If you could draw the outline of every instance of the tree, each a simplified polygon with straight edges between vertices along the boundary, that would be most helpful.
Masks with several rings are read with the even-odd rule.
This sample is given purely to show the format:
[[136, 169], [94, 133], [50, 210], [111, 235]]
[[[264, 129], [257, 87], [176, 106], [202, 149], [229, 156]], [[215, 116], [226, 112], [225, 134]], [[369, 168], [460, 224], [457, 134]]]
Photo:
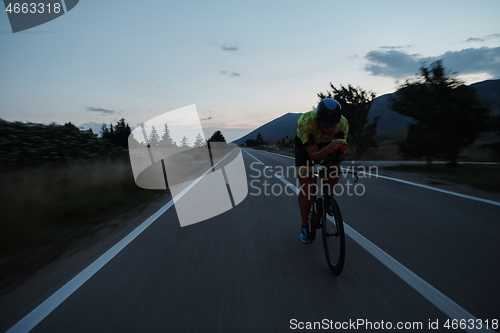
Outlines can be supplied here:
[[121, 118], [114, 127], [111, 122], [109, 129], [105, 124], [102, 125], [101, 130], [101, 137], [106, 140], [113, 145], [121, 147], [127, 149], [128, 147], [128, 138], [131, 132], [130, 126], [126, 123], [124, 118]]
[[160, 141], [160, 143], [162, 146], [169, 147], [176, 147], [176, 145], [172, 138], [171, 139], [170, 131], [167, 124], [165, 122], [164, 127], [164, 132]]
[[184, 135], [180, 143], [180, 147], [185, 148], [189, 147], [189, 145], [188, 138], [185, 136]]
[[102, 124], [101, 129], [101, 133], [100, 131], [101, 137], [102, 138], [109, 141], [108, 139], [109, 137], [109, 130], [105, 124]]
[[209, 142], [226, 142], [226, 140], [222, 134], [220, 130], [217, 130], [211, 137], [208, 141]]
[[123, 148], [128, 148], [128, 138], [131, 132], [131, 130], [128, 124], [129, 123], [126, 123], [124, 118], [122, 118], [115, 124], [114, 142], [111, 142], [114, 144]]
[[377, 143], [374, 138], [376, 134], [377, 123], [380, 117], [376, 117], [372, 123], [368, 124], [368, 116], [372, 103], [375, 98], [375, 94], [370, 91], [366, 91], [360, 87], [354, 87], [350, 84], [346, 87], [340, 85], [340, 88], [337, 88], [330, 82], [331, 91], [317, 94], [320, 99], [329, 98], [333, 98], [341, 104], [342, 108], [342, 115], [345, 116], [349, 123], [348, 143], [352, 145], [356, 157], [359, 158], [372, 147], [377, 147]]
[[249, 147], [258, 146], [259, 144], [257, 140], [253, 139], [247, 139], [245, 142], [246, 146]]
[[474, 88], [466, 86], [452, 74], [447, 73], [441, 60], [433, 63], [428, 67], [421, 67], [419, 76], [414, 79], [408, 79], [399, 87], [394, 97], [390, 101], [390, 108], [403, 115], [413, 118], [413, 123], [410, 124], [407, 138], [400, 145], [400, 151], [403, 156], [408, 158], [425, 157], [430, 165], [434, 158], [441, 157], [446, 158], [451, 166], [456, 166], [460, 151], [466, 146], [473, 142], [479, 133], [486, 128], [486, 122], [488, 118], [488, 110], [480, 104]]
[[258, 145], [262, 145], [266, 143], [265, 142], [263, 136], [262, 137], [261, 133], [258, 133], [256, 140]]
[[158, 134], [154, 126], [152, 126], [152, 129], [149, 138], [149, 146], [152, 147], [158, 147], [160, 142], [160, 139]]
[[205, 143], [204, 137], [200, 134], [199, 133], [196, 137], [194, 144], [195, 149], [196, 148], [199, 148], [204, 147]]

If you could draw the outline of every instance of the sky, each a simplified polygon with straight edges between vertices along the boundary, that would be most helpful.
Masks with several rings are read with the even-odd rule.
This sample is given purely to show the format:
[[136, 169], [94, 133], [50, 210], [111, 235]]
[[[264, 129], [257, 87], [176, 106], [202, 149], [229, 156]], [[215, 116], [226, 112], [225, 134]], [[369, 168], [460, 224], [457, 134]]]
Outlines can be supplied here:
[[70, 121], [77, 125], [114, 122], [123, 117], [132, 127], [164, 113], [195, 104], [207, 139], [216, 130], [220, 130], [228, 141], [235, 140], [261, 125], [284, 114], [307, 112], [318, 102], [317, 93], [328, 91], [330, 82], [336, 86], [352, 84], [380, 95], [393, 92], [406, 77], [416, 74], [421, 66], [443, 58], [444, 67], [456, 72], [467, 84], [500, 77], [500, 0], [422, 0], [284, 1], [254, 0], [250, 1], [80, 0], [77, 6], [57, 19], [19, 33], [12, 33], [6, 12], [0, 13], [0, 118], [10, 121], [63, 124]]

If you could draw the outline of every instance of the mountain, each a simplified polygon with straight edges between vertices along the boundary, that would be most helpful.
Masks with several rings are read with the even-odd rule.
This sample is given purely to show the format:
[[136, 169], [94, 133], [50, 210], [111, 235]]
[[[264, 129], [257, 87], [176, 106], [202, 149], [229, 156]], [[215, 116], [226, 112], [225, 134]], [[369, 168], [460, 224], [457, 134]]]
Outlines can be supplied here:
[[[377, 130], [379, 132], [401, 130], [407, 129], [407, 125], [411, 123], [412, 119], [401, 115], [389, 109], [388, 104], [389, 99], [392, 94], [386, 94], [378, 97], [374, 100], [368, 118], [371, 122], [375, 117], [380, 115], [381, 117], [378, 123]], [[500, 115], [500, 79], [495, 80], [488, 80], [475, 83], [470, 85], [476, 89], [477, 96], [483, 103], [489, 107], [492, 115]]]
[[[394, 94], [385, 94], [375, 98], [372, 104], [368, 117], [369, 123], [377, 116], [381, 116], [378, 123], [377, 130], [379, 132], [402, 130], [407, 129], [408, 125], [413, 119], [401, 115], [389, 109], [389, 98]], [[301, 113], [288, 113], [263, 125], [248, 134], [232, 142], [241, 145], [248, 139], [256, 139], [258, 132], [262, 135], [265, 140], [278, 140], [285, 136], [294, 137], [298, 118], [300, 117]], [[477, 90], [477, 95], [482, 102], [489, 107], [492, 115], [500, 115], [500, 79], [496, 80], [488, 80], [472, 84], [470, 85]]]
[[295, 133], [297, 125], [297, 122], [302, 113], [288, 113], [267, 123], [259, 127], [253, 131], [246, 135], [232, 142], [239, 145], [244, 144], [247, 139], [256, 139], [259, 132], [263, 136], [264, 140], [277, 140], [287, 136], [291, 138], [291, 137], [295, 137]]
[[372, 104], [368, 117], [368, 121], [371, 122], [377, 116], [381, 116], [378, 122], [377, 127], [378, 132], [401, 130], [407, 129], [408, 125], [412, 119], [408, 117], [402, 115], [389, 109], [388, 105], [389, 99], [392, 94], [386, 94], [375, 98]]
[[492, 115], [496, 116], [500, 115], [500, 79], [496, 80], [488, 80], [472, 84], [470, 86], [476, 88], [477, 96], [482, 100], [484, 104], [489, 106]]

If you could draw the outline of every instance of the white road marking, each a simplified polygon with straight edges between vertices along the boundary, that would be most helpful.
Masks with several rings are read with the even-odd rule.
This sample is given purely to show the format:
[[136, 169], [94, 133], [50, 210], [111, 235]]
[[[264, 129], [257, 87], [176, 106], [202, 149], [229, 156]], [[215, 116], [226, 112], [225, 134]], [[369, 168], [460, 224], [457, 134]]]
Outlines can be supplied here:
[[435, 191], [452, 195], [472, 200], [489, 204], [497, 206], [500, 206], [500, 202], [495, 201], [481, 198], [450, 191], [421, 184], [408, 181], [390, 177], [380, 175], [376, 175], [365, 172], [359, 172], [360, 174], [362, 173], [367, 175], [376, 176], [376, 177], [386, 179], [403, 183], [423, 188]]
[[275, 177], [279, 179], [289, 187], [293, 189], [296, 193], [297, 194], [301, 191], [295, 186], [287, 180], [281, 176], [277, 174], [275, 174]]
[[266, 165], [258, 159], [247, 151], [248, 150], [242, 150], [244, 151], [258, 162], [262, 165]]
[[[465, 320], [472, 320], [476, 323], [477, 318], [464, 309], [437, 289], [421, 278], [398, 261], [370, 241], [344, 222], [346, 234], [389, 269], [416, 291], [449, 317], [450, 319]], [[300, 190], [281, 176], [276, 174], [275, 176], [288, 186], [295, 190], [296, 194]], [[467, 332], [483, 331], [488, 332], [495, 332], [492, 330], [483, 328], [482, 330], [466, 329]], [[333, 223], [333, 218], [329, 216], [328, 217]], [[251, 154], [248, 154], [254, 158]], [[259, 161], [263, 166], [263, 163]]]
[[4, 333], [26, 333], [30, 331], [78, 289], [138, 236], [170, 208], [175, 204], [173, 203], [178, 200], [201, 180], [208, 172], [212, 171], [215, 166], [224, 160], [229, 154], [226, 154], [223, 158], [194, 181], [180, 193], [147, 219], [120, 241], [102, 255], [96, 260], [48, 298], [8, 330]]
[[[442, 189], [417, 183], [412, 182], [404, 180], [376, 174], [372, 174], [367, 172], [358, 172], [360, 175], [361, 173], [379, 178], [390, 180], [407, 184], [427, 189], [447, 194], [452, 195], [463, 198], [485, 203], [497, 206], [500, 206], [500, 202], [463, 194]], [[263, 151], [263, 152], [287, 158], [294, 158], [289, 156]], [[257, 160], [256, 158], [245, 150], [244, 151]], [[264, 165], [259, 159], [258, 162]], [[347, 170], [349, 169], [343, 168], [341, 170]], [[497, 164], [495, 163], [487, 163], [490, 164]], [[486, 165], [486, 162], [482, 163]], [[467, 161], [463, 163], [468, 163]]]
[[[345, 230], [346, 234], [372, 255], [415, 290], [445, 314], [451, 319], [464, 320], [468, 323], [471, 320], [476, 323], [477, 318], [456, 303], [402, 264], [370, 241], [344, 222]], [[473, 332], [480, 331], [479, 329], [464, 329], [468, 332]], [[481, 331], [490, 332], [494, 332], [493, 330], [487, 329]], [[327, 216], [332, 222], [334, 217]]]

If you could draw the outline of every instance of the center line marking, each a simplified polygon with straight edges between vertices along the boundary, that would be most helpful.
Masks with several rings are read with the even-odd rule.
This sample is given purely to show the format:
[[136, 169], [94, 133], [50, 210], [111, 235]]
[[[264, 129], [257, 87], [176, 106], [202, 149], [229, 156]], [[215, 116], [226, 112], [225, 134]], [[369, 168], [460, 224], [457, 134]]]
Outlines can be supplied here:
[[[345, 230], [346, 234], [364, 249], [373, 256], [427, 300], [445, 314], [451, 319], [463, 320], [471, 320], [475, 323], [477, 318], [467, 311], [441, 292], [377, 246], [344, 222]], [[298, 195], [299, 189], [280, 175], [274, 175], [285, 184], [295, 190]], [[478, 331], [491, 332], [496, 332], [487, 328], [479, 329], [472, 329], [466, 328], [466, 332], [474, 332]], [[265, 166], [265, 164], [247, 152], [247, 154], [254, 158], [261, 164]], [[327, 218], [333, 222], [333, 218], [329, 216]]]

